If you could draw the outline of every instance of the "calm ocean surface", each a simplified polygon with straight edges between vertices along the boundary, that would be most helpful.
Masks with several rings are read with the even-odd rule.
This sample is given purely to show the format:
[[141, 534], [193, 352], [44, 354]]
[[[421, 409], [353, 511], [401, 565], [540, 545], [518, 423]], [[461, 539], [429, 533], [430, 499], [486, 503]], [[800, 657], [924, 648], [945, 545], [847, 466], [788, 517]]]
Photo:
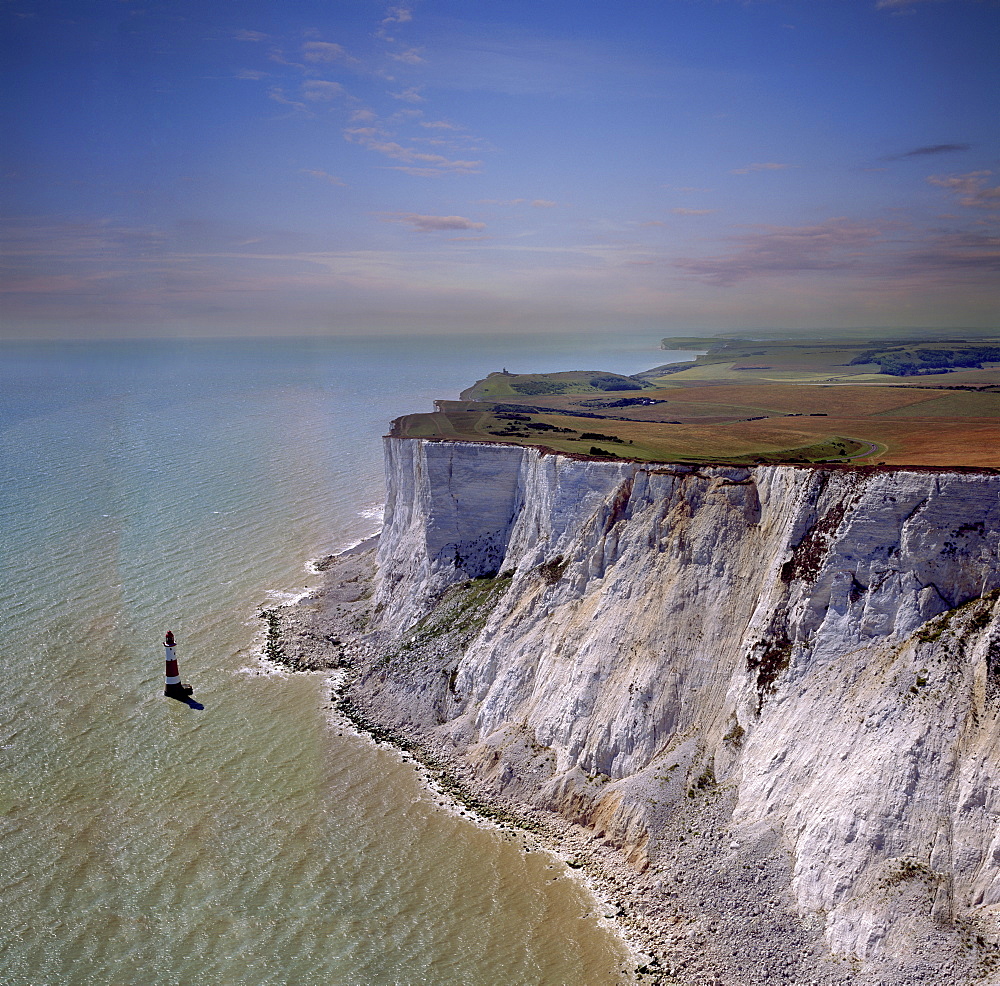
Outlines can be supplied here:
[[[439, 808], [406, 762], [328, 723], [323, 677], [260, 673], [258, 605], [286, 600], [316, 583], [307, 562], [377, 531], [383, 494], [381, 439], [392, 416], [426, 409], [503, 365], [515, 372], [581, 368], [633, 373], [671, 359], [649, 338], [514, 340], [406, 339], [24, 344], [0, 345], [0, 836], [0, 983], [4, 986], [144, 986], [490, 984], [613, 984], [626, 953], [598, 921], [594, 901], [550, 859]], [[182, 677], [194, 684], [202, 712], [162, 697], [164, 633], [176, 634]]]

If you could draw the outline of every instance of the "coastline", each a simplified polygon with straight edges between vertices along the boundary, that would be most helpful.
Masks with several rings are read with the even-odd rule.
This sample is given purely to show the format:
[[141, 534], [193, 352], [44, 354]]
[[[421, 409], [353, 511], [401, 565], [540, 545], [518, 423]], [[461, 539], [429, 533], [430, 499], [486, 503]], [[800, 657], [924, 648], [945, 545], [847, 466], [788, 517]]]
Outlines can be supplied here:
[[[374, 549], [369, 549], [335, 557], [324, 574], [324, 585], [294, 606], [284, 607], [279, 614], [282, 655], [270, 659], [293, 672], [330, 671], [327, 713], [412, 762], [440, 805], [477, 824], [492, 825], [531, 851], [545, 851], [563, 862], [566, 874], [582, 880], [596, 903], [597, 921], [613, 928], [630, 959], [619, 983], [667, 986], [712, 986], [725, 959], [740, 950], [756, 958], [766, 983], [782, 982], [788, 951], [794, 950], [816, 984], [839, 986], [851, 981], [849, 963], [828, 955], [819, 927], [803, 929], [788, 889], [789, 874], [782, 848], [767, 834], [753, 846], [738, 846], [727, 833], [734, 795], [731, 790], [693, 801], [677, 816], [666, 839], [637, 853], [591, 817], [575, 822], [551, 807], [498, 791], [496, 777], [421, 721], [421, 708], [379, 694], [378, 682], [385, 680], [387, 635], [372, 627], [368, 589], [374, 573]], [[726, 868], [743, 872], [756, 887], [750, 896], [736, 883], [720, 888], [719, 875]]]
[[484, 791], [474, 791], [469, 787], [475, 780], [462, 774], [462, 764], [436, 756], [366, 716], [341, 695], [347, 676], [341, 671], [326, 679], [332, 695], [327, 706], [331, 726], [340, 730], [349, 729], [376, 745], [393, 751], [402, 762], [410, 764], [438, 807], [472, 824], [490, 829], [513, 841], [526, 852], [543, 852], [567, 868], [562, 877], [573, 879], [583, 886], [593, 902], [594, 910], [585, 917], [612, 931], [622, 943], [629, 957], [631, 968], [623, 971], [629, 983], [634, 981], [633, 969], [649, 960], [642, 943], [628, 934], [619, 919], [623, 911], [622, 904], [613, 900], [606, 886], [580, 863], [570, 841], [556, 832], [539, 811], [534, 818]]
[[266, 643], [262, 660], [289, 673], [325, 673], [329, 700], [324, 706], [331, 728], [349, 728], [378, 745], [393, 749], [404, 762], [410, 762], [439, 807], [473, 824], [487, 826], [516, 841], [527, 852], [545, 852], [566, 867], [560, 876], [580, 881], [594, 903], [594, 911], [586, 916], [614, 932], [629, 958], [619, 983], [673, 983], [657, 952], [655, 931], [631, 919], [636, 894], [627, 892], [631, 870], [608, 845], [593, 840], [592, 834], [551, 812], [505, 798], [477, 779], [469, 764], [404, 733], [396, 722], [365, 705], [357, 687], [363, 664], [374, 655], [374, 647], [362, 639], [368, 620], [366, 586], [374, 571], [374, 550], [378, 541], [378, 533], [345, 550], [322, 558], [324, 583], [303, 599], [259, 614], [280, 636], [280, 650], [274, 651]]

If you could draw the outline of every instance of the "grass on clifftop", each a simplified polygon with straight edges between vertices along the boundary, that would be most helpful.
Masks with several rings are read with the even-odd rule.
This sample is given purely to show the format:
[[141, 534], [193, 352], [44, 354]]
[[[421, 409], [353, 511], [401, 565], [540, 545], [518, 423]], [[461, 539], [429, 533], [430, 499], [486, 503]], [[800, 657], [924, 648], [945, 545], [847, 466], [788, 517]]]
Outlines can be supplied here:
[[477, 401], [504, 398], [519, 400], [526, 397], [563, 394], [591, 394], [632, 392], [652, 389], [653, 385], [624, 375], [595, 370], [591, 371], [571, 371], [543, 374], [515, 374], [504, 371], [491, 373], [486, 379], [479, 381], [461, 394], [463, 400]]
[[[462, 401], [438, 401], [438, 412], [405, 416], [394, 423], [393, 434], [402, 437], [506, 443], [537, 446], [575, 455], [654, 462], [795, 463], [841, 462], [870, 465], [1000, 468], [1000, 366], [986, 358], [1000, 354], [1000, 339], [878, 340], [859, 338], [839, 342], [714, 340], [711, 351], [690, 362], [661, 367], [632, 377], [598, 371], [573, 371], [551, 374], [492, 373], [462, 393]], [[683, 343], [702, 348], [706, 339], [664, 339], [675, 349]], [[908, 376], [884, 371], [909, 367], [920, 370]]]
[[512, 422], [508, 413], [494, 413], [488, 410], [450, 410], [408, 416], [398, 420], [394, 434], [401, 437], [493, 442], [541, 446], [559, 452], [599, 458], [620, 458], [648, 462], [681, 462], [724, 461], [738, 464], [828, 461], [871, 451], [870, 443], [828, 433], [815, 434], [806, 429], [788, 428], [768, 432], [760, 427], [719, 429], [708, 426], [666, 426], [660, 423], [581, 418], [552, 413], [524, 414]]

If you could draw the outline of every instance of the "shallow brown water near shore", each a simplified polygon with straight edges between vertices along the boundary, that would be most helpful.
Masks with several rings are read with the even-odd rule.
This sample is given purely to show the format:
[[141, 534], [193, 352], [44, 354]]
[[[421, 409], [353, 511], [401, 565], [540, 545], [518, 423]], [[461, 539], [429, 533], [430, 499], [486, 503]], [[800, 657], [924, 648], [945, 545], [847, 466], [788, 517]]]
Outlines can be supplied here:
[[[260, 627], [255, 608], [276, 600], [273, 591], [307, 588], [306, 561], [370, 532], [374, 522], [357, 514], [371, 499], [381, 468], [377, 430], [360, 449], [355, 440], [369, 418], [381, 426], [392, 414], [358, 405], [356, 382], [372, 378], [374, 356], [354, 351], [322, 363], [311, 349], [265, 353], [221, 346], [196, 353], [104, 346], [67, 369], [63, 353], [39, 351], [4, 387], [0, 431], [4, 691], [0, 695], [0, 936], [0, 981], [9, 986], [260, 984], [526, 984], [594, 986], [617, 983], [625, 952], [619, 940], [595, 918], [593, 900], [551, 858], [439, 807], [408, 762], [326, 721], [324, 677], [259, 674]], [[193, 683], [201, 711], [162, 697], [164, 630], [175, 631], [182, 676]], [[69, 382], [48, 391], [39, 381], [57, 378], [61, 364]]]

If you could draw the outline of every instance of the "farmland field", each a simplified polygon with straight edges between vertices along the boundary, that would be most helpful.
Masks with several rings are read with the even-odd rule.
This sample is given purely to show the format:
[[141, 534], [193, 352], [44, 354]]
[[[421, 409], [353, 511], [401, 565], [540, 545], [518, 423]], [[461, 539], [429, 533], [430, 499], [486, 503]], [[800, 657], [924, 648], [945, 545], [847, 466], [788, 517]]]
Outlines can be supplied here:
[[[965, 346], [955, 338], [940, 342], [925, 339], [916, 342], [852, 339], [840, 343], [723, 341], [695, 362], [658, 368], [630, 377], [590, 370], [548, 374], [494, 373], [465, 390], [460, 401], [440, 401], [436, 413], [409, 415], [394, 422], [392, 433], [399, 436], [530, 445], [582, 456], [655, 462], [794, 463], [1000, 468], [1000, 369], [989, 362], [968, 366], [998, 341], [977, 339]], [[920, 370], [905, 376], [896, 372], [899, 368]], [[940, 365], [949, 362], [965, 364], [953, 369]]]

